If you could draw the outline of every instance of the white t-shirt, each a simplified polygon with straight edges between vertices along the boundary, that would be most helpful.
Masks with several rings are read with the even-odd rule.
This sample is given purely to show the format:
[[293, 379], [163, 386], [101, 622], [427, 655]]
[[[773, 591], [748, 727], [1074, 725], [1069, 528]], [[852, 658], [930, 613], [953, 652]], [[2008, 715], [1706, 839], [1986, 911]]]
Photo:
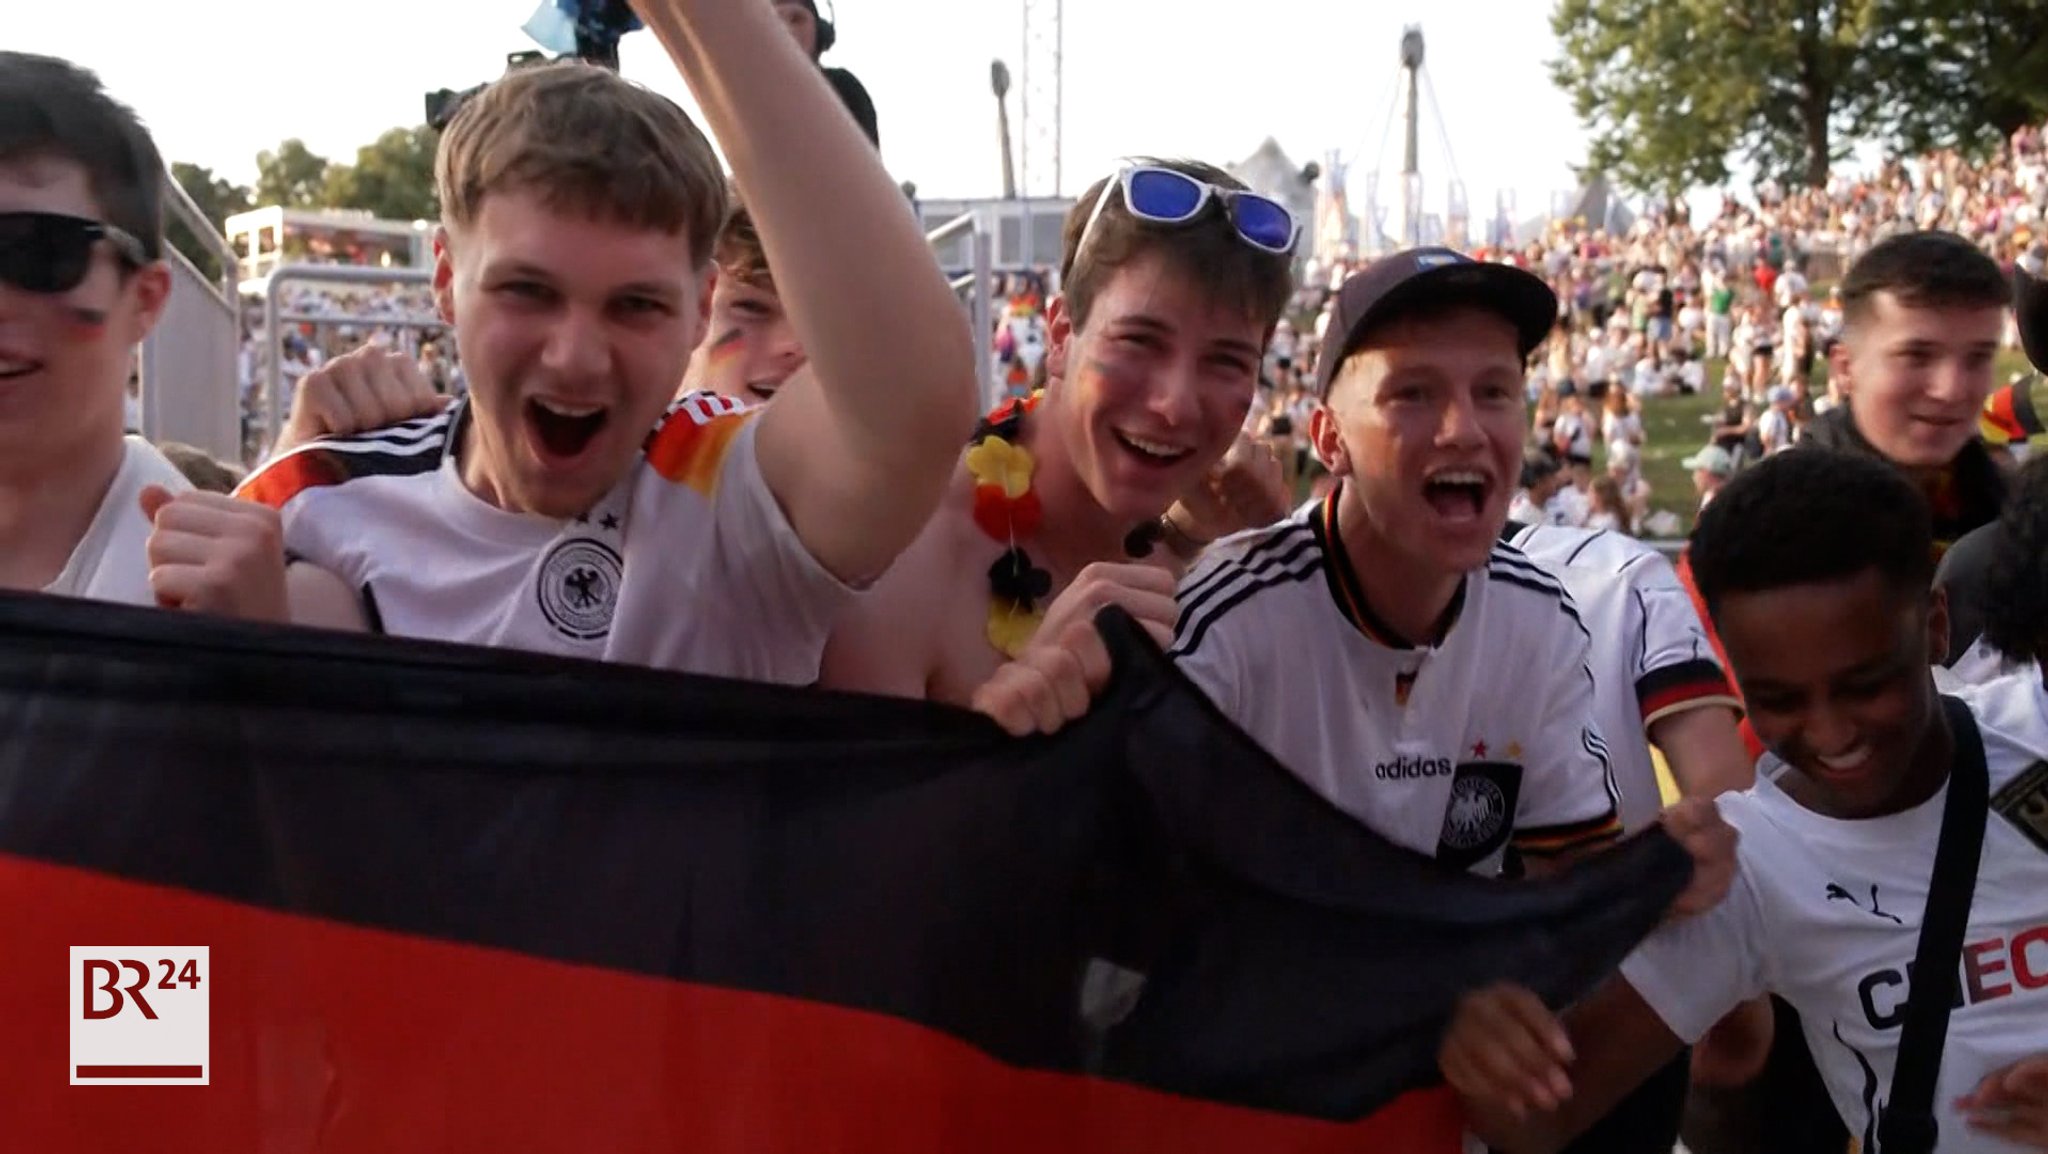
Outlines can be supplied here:
[[1603, 411], [1601, 420], [1603, 440], [1611, 445], [1618, 441], [1624, 441], [1640, 445], [1644, 438], [1643, 426], [1639, 415], [1632, 412], [1618, 415], [1610, 411]]
[[136, 436], [125, 437], [123, 460], [95, 515], [58, 576], [43, 589], [44, 593], [96, 600], [150, 606], [158, 604], [149, 582], [147, 543], [152, 527], [140, 508], [139, 497], [143, 488], [154, 484], [179, 494], [194, 487], [181, 471], [148, 441]]
[[[1870, 1151], [1878, 1108], [1888, 1095], [1902, 1017], [1947, 789], [1911, 811], [1876, 819], [1847, 822], [1824, 817], [1794, 803], [1772, 780], [1784, 766], [1766, 756], [1753, 790], [1720, 798], [1721, 812], [1739, 833], [1737, 882], [1715, 911], [1661, 928], [1622, 965], [1622, 974], [1677, 1036], [1692, 1042], [1735, 1005], [1769, 991], [1797, 1008], [1809, 1046], [1843, 1121]], [[1952, 1107], [1987, 1074], [2048, 1050], [2048, 814], [2048, 702], [2036, 677], [2016, 676], [1961, 692], [1982, 731], [1994, 808], [1988, 824], [1962, 958], [1963, 1006], [1952, 1011], [1934, 1103], [1943, 1154], [2017, 1154], [2023, 1148], [1973, 1132]], [[1996, 812], [2002, 790], [2015, 811], [2032, 798], [2032, 825]]]
[[1592, 428], [1585, 415], [1566, 412], [1559, 415], [1553, 428], [1553, 442], [1562, 446], [1565, 453], [1570, 458], [1590, 461], [1592, 454]]
[[1767, 410], [1758, 418], [1756, 427], [1766, 455], [1784, 451], [1793, 447], [1793, 431], [1790, 419], [1784, 411], [1774, 407]]
[[1384, 837], [1460, 869], [1498, 873], [1506, 846], [1537, 856], [1612, 838], [1620, 829], [1612, 767], [1597, 725], [1587, 635], [1575, 604], [1555, 577], [1503, 542], [1484, 567], [1465, 576], [1455, 622], [1440, 645], [1411, 648], [1400, 642], [1367, 605], [1335, 531], [1336, 493], [1275, 524], [1214, 544], [1179, 588], [1180, 613], [1171, 656], [1231, 719], [1324, 797]]
[[1573, 484], [1567, 484], [1559, 489], [1550, 504], [1552, 523], [1573, 527], [1583, 527], [1591, 514], [1590, 494]]
[[1526, 489], [1518, 489], [1511, 500], [1508, 514], [1510, 519], [1528, 524], [1564, 525], [1564, 515], [1557, 507], [1554, 499], [1541, 506], [1537, 505]]
[[1606, 739], [1620, 795], [1623, 827], [1631, 833], [1653, 822], [1663, 808], [1647, 735], [1648, 727], [1665, 717], [1700, 707], [1741, 708], [1739, 699], [1722, 669], [1692, 601], [1671, 564], [1656, 549], [1621, 533], [1525, 524], [1513, 531], [1510, 542], [1563, 581], [1591, 635], [1590, 658], [1596, 685], [1599, 729]]
[[707, 675], [788, 684], [813, 684], [829, 628], [855, 594], [815, 560], [793, 531], [759, 471], [754, 445], [759, 411], [712, 393], [694, 393], [670, 407], [625, 477], [583, 517], [565, 521], [508, 512], [481, 500], [462, 483], [456, 459], [467, 401], [442, 413], [364, 435], [315, 441], [270, 462], [243, 484], [240, 494], [281, 509], [288, 552], [338, 574], [363, 595], [380, 628], [392, 634], [606, 660]]

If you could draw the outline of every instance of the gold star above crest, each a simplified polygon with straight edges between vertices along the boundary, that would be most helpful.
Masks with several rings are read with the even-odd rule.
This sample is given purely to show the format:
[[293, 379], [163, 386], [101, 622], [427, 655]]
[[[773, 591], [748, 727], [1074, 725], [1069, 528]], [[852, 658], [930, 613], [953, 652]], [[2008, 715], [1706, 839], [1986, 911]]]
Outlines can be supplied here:
[[1517, 742], [1510, 742], [1505, 749], [1505, 755], [1508, 759], [1518, 761], [1522, 755], [1522, 746]]

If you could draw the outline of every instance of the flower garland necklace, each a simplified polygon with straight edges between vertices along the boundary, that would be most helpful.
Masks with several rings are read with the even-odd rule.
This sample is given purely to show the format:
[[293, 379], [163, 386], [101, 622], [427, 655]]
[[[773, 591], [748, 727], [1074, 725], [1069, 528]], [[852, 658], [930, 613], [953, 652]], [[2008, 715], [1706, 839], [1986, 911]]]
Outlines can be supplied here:
[[[991, 598], [985, 636], [994, 647], [1008, 658], [1016, 659], [1036, 634], [1052, 589], [1052, 574], [1035, 564], [1022, 545], [1043, 527], [1043, 506], [1032, 484], [1036, 464], [1032, 455], [1020, 442], [1024, 418], [1037, 408], [1044, 396], [1042, 389], [1025, 397], [1008, 399], [984, 417], [976, 429], [963, 460], [974, 481], [972, 519], [985, 534], [1006, 549], [988, 570]], [[1125, 540], [1125, 553], [1138, 559], [1148, 555], [1164, 531], [1159, 521], [1148, 521], [1132, 531]]]

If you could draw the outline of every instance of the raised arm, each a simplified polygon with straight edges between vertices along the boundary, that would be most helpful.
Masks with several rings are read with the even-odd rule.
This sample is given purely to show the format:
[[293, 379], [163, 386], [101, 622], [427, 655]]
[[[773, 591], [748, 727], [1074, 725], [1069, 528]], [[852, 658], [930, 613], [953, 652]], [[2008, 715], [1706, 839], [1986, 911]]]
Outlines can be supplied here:
[[802, 55], [765, 0], [632, 0], [635, 8], [681, 70], [730, 164], [810, 363], [759, 419], [758, 454], [764, 478], [807, 548], [840, 579], [859, 584], [876, 578], [914, 539], [935, 509], [978, 415], [977, 381], [969, 326], [904, 197], [815, 64]]

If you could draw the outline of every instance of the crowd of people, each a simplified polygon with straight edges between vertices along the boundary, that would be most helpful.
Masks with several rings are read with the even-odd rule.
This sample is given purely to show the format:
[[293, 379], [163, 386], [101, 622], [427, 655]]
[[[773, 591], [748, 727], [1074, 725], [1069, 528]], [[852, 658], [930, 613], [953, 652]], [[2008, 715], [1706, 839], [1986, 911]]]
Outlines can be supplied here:
[[[1296, 273], [1302, 222], [1206, 163], [1139, 159], [1095, 180], [1067, 218], [1055, 292], [1026, 276], [1002, 293], [1016, 395], [981, 413], [974, 337], [902, 194], [807, 52], [760, 0], [642, 0], [634, 6], [692, 88], [706, 123], [602, 68], [574, 62], [518, 69], [465, 103], [439, 143], [440, 231], [431, 301], [461, 352], [461, 389], [430, 379], [413, 349], [363, 330], [298, 375], [283, 439], [248, 477], [212, 486], [121, 425], [129, 361], [165, 301], [159, 155], [137, 118], [71, 63], [0, 52], [0, 99], [31, 111], [0, 163], [0, 589], [146, 605], [173, 612], [503, 648], [780, 685], [917, 698], [977, 712], [1016, 737], [1057, 731], [1087, 713], [1112, 674], [1098, 616], [1131, 617], [1229, 720], [1356, 824], [1446, 870], [1511, 883], [1561, 874], [1634, 836], [1670, 837], [1694, 863], [1663, 924], [1581, 1005], [1552, 1007], [1516, 986], [1470, 990], [1444, 1029], [1439, 1062], [1473, 1136], [1497, 1149], [1670, 1152], [1688, 1108], [1750, 1096], [1768, 1122], [1689, 1129], [1695, 1152], [1903, 1148], [1929, 1125], [1949, 1152], [2048, 1150], [2048, 778], [2048, 596], [2036, 522], [2048, 519], [2048, 461], [2016, 474], [1979, 435], [1996, 353], [2013, 335], [2048, 350], [2048, 317], [2012, 303], [2043, 190], [2039, 134], [2017, 138], [2004, 177], [1957, 165], [1762, 199], [1698, 230], [1672, 213], [1614, 243], [1572, 225], [1511, 260], [1428, 247]], [[1805, 426], [1720, 478], [1675, 563], [1630, 536], [1648, 499], [1628, 460], [1642, 445], [1641, 407], [1709, 358], [1721, 327], [1733, 367], [1723, 389]], [[1955, 818], [1982, 826], [1981, 868], [1960, 890], [1929, 881]], [[1822, 227], [1851, 239], [1839, 291], [1816, 304], [1802, 268]], [[1837, 403], [1805, 395], [1824, 350]]]

